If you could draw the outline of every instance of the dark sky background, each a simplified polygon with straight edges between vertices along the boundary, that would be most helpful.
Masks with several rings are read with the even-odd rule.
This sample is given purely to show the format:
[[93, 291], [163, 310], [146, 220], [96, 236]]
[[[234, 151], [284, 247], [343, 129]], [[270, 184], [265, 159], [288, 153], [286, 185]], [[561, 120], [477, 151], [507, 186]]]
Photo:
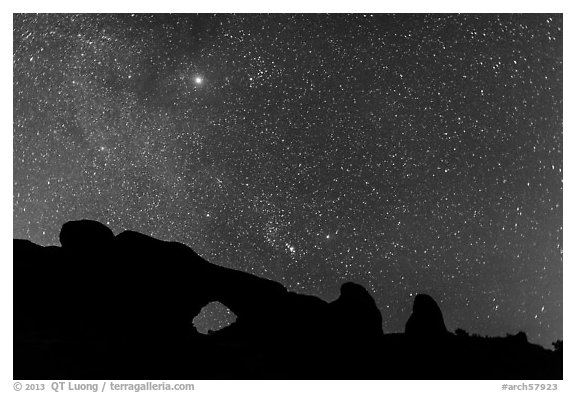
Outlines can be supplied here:
[[[292, 290], [333, 300], [343, 282], [355, 281], [369, 288], [382, 312], [384, 332], [402, 332], [416, 293], [429, 293], [439, 302], [449, 329], [463, 328], [473, 333], [496, 335], [526, 331], [530, 340], [548, 346], [562, 334], [562, 15], [68, 15], [28, 15], [14, 15], [14, 68], [13, 183], [14, 235], [45, 245], [56, 244], [62, 223], [87, 217], [108, 224], [116, 233], [128, 229], [189, 245], [209, 261], [279, 281]], [[225, 324], [232, 318], [221, 308], [213, 308], [198, 324], [203, 328]]]

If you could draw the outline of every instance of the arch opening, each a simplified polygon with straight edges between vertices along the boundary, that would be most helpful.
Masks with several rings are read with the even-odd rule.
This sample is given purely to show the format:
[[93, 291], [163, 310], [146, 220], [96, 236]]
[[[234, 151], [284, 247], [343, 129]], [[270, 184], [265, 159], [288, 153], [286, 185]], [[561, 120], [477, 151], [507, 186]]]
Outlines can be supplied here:
[[236, 321], [237, 317], [231, 310], [218, 301], [213, 301], [204, 306], [197, 315], [193, 318], [192, 323], [199, 333], [207, 335], [212, 332], [216, 332], [229, 326]]

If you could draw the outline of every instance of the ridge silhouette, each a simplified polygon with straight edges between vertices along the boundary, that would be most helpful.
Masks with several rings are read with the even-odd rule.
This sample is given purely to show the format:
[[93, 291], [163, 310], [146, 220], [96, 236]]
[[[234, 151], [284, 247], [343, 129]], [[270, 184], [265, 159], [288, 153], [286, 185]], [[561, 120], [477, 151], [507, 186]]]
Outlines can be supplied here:
[[[362, 286], [351, 282], [343, 284], [338, 300], [327, 302], [316, 297], [291, 292], [279, 283], [243, 272], [211, 264], [183, 244], [159, 240], [137, 232], [125, 231], [115, 236], [109, 228], [96, 221], [83, 220], [64, 223], [60, 233], [61, 246], [42, 247], [26, 240], [14, 239], [14, 379], [562, 379], [562, 352], [548, 350], [528, 342], [524, 333], [502, 338], [487, 338], [447, 332], [440, 307], [429, 295], [416, 295], [412, 314], [406, 324], [405, 333], [383, 334], [381, 314], [369, 292]], [[235, 323], [205, 336], [197, 332], [191, 321], [204, 306], [215, 301], [222, 303], [237, 316]]]

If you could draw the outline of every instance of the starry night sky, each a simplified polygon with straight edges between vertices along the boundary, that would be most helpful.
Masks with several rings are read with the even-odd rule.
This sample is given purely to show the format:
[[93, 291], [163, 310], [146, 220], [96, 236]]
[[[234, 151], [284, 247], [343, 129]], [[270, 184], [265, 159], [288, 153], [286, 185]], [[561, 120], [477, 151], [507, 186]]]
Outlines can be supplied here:
[[[65, 221], [84, 218], [99, 220], [118, 232], [128, 229], [187, 244], [211, 262], [278, 281], [295, 291], [334, 300], [343, 281], [355, 281], [369, 288], [382, 312], [384, 332], [402, 332], [416, 293], [429, 293], [439, 302], [449, 329], [463, 328], [472, 333], [496, 335], [526, 331], [530, 340], [548, 346], [562, 334], [562, 15], [359, 15], [128, 15], [14, 15], [14, 57], [13, 190], [14, 238], [25, 238], [44, 245], [58, 244], [58, 231]], [[226, 324], [232, 316], [215, 307], [201, 323], [207, 326]]]

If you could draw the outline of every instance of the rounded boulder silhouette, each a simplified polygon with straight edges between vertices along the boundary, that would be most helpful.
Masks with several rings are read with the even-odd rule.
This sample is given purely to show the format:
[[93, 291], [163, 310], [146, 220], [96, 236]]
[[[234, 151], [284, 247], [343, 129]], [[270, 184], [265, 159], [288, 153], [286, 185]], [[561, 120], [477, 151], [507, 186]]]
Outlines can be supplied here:
[[447, 332], [442, 313], [440, 308], [434, 299], [430, 296], [426, 294], [418, 294], [414, 300], [413, 311], [405, 326], [405, 333], [410, 336], [427, 337], [440, 336], [446, 334]]

